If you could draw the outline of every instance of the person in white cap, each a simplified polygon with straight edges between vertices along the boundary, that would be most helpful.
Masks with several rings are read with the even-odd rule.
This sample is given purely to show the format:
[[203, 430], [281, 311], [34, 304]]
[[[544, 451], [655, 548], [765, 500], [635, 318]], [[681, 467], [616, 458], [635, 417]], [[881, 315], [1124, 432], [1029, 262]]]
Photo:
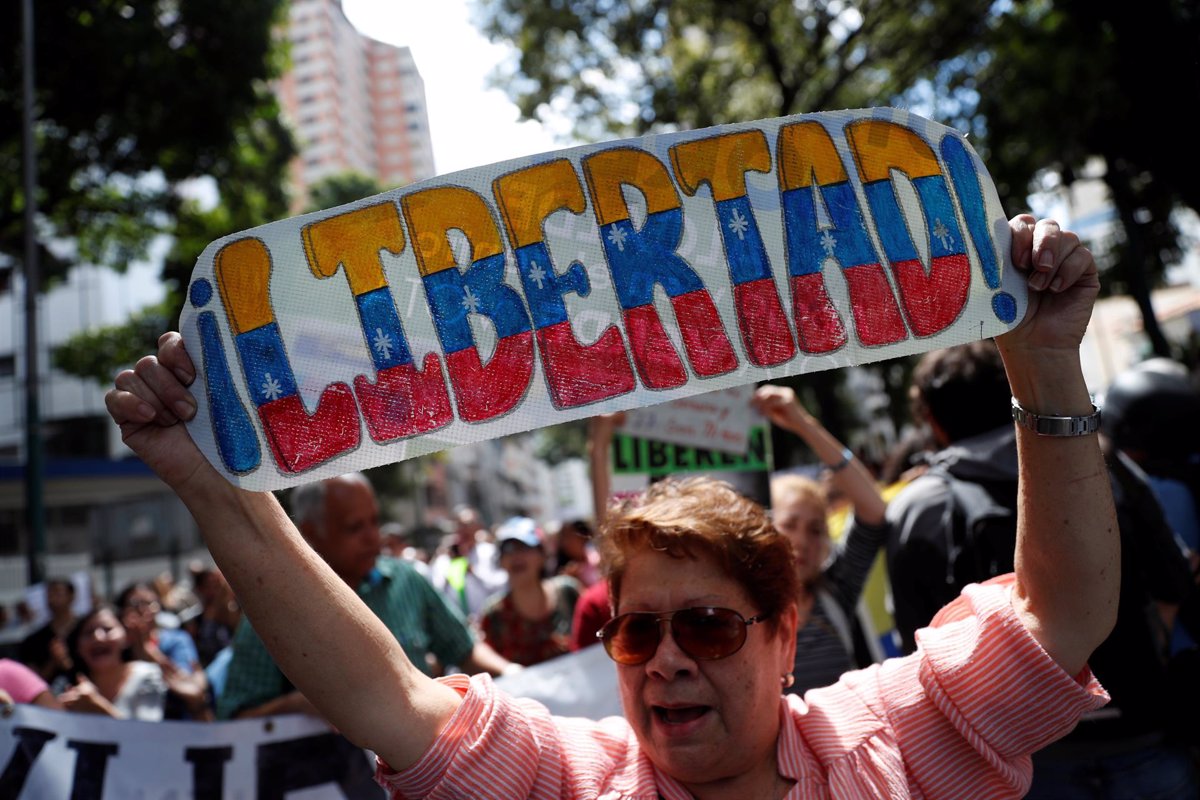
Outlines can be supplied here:
[[547, 557], [542, 530], [529, 517], [514, 517], [505, 522], [497, 532], [500, 566], [508, 572], [510, 590], [492, 598], [482, 610], [478, 623], [486, 643], [511, 662], [529, 666], [567, 653], [570, 648], [571, 625], [576, 604], [583, 587], [575, 578], [565, 575], [545, 577]]

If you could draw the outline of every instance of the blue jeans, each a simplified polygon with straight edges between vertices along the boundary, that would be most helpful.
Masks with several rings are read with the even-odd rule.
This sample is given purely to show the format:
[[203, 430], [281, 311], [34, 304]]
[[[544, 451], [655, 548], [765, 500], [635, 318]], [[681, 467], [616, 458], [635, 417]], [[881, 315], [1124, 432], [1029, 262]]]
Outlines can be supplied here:
[[1026, 796], [1026, 800], [1197, 800], [1200, 796], [1200, 780], [1194, 755], [1187, 746], [1160, 744], [1124, 753], [1102, 756], [1090, 756], [1083, 754], [1067, 754], [1044, 751], [1033, 756], [1034, 773], [1031, 791]]

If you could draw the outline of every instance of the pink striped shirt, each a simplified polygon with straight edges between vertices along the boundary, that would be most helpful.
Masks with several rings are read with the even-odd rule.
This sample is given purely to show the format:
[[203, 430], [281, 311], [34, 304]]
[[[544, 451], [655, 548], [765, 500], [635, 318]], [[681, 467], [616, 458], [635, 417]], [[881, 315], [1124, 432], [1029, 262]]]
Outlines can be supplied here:
[[[777, 750], [780, 774], [795, 781], [787, 800], [816, 800], [820, 798], [1015, 798], [1024, 795], [1032, 778], [1029, 754], [1070, 731], [1082, 713], [1103, 706], [1108, 696], [1087, 669], [1075, 680], [1059, 668], [1023, 626], [1011, 606], [1008, 586], [967, 586], [949, 623], [919, 632], [920, 649], [912, 655], [844, 675], [837, 685], [780, 699], [781, 730]], [[434, 743], [414, 766], [397, 774], [380, 761], [376, 777], [393, 798], [604, 798], [685, 800], [691, 796], [676, 780], [658, 771], [641, 750], [627, 722], [617, 717], [596, 721], [553, 717], [542, 705], [501, 694], [486, 676], [453, 676], [444, 680], [463, 694], [463, 703]]]

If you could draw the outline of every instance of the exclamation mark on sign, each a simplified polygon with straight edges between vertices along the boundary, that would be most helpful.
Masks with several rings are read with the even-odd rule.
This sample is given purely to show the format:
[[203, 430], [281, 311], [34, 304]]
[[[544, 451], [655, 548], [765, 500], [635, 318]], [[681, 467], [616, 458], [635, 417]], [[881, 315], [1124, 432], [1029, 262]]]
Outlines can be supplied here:
[[[955, 188], [966, 223], [982, 265], [985, 281], [990, 289], [999, 290], [1001, 278], [1001, 267], [989, 225], [980, 182], [973, 162], [961, 138], [952, 134], [944, 137], [940, 146], [941, 154]], [[1016, 317], [1017, 305], [1013, 295], [1003, 291], [995, 291], [992, 298], [992, 308], [997, 317], [1005, 323], [1012, 323]]]
[[[240, 475], [253, 471], [260, 464], [260, 448], [255, 430], [236, 390], [219, 333], [215, 315], [212, 311], [202, 311], [197, 320], [203, 358], [201, 364], [204, 371], [208, 404], [214, 435], [222, 462], [230, 472]], [[196, 308], [205, 308], [213, 295], [211, 282], [201, 277], [191, 285], [189, 292], [190, 303]]]

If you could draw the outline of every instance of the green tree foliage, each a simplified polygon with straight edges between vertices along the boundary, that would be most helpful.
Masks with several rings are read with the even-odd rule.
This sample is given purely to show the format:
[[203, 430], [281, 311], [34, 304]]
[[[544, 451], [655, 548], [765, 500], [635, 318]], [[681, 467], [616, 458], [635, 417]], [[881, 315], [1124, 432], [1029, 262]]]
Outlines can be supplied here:
[[154, 351], [157, 339], [173, 325], [174, 299], [169, 299], [136, 312], [124, 323], [85, 331], [71, 337], [53, 350], [53, 364], [56, 368], [76, 377], [92, 379], [102, 384], [109, 384], [119, 369], [135, 364], [142, 356]]
[[545, 119], [555, 112], [567, 115], [576, 124], [575, 133], [589, 138], [640, 134], [654, 129], [691, 128], [809, 111], [885, 104], [913, 84], [927, 67], [959, 54], [964, 44], [981, 36], [990, 3], [979, 0], [955, 2], [893, 2], [889, 0], [798, 0], [792, 4], [768, 0], [633, 0], [540, 2], [536, 0], [480, 0], [479, 23], [492, 38], [516, 45], [517, 58], [497, 76], [497, 83], [508, 89], [525, 117]]
[[[47, 277], [61, 276], [72, 263], [83, 261], [120, 267], [143, 253], [154, 233], [172, 232], [183, 203], [175, 190], [180, 181], [208, 174], [225, 178], [249, 136], [272, 148], [291, 149], [285, 134], [274, 143], [254, 127], [270, 127], [275, 117], [274, 102], [265, 84], [283, 65], [271, 32], [284, 7], [282, 0], [207, 0], [201, 3], [58, 0], [34, 4], [36, 120], [41, 242], [71, 243], [64, 258], [43, 248], [41, 263]], [[0, 14], [0, 218], [0, 257], [18, 264], [22, 256], [24, 198], [21, 185], [21, 3], [8, 3]]]
[[286, 181], [289, 165], [296, 152], [290, 131], [283, 122], [273, 98], [264, 98], [264, 102], [243, 120], [231, 121], [233, 138], [229, 150], [209, 168], [205, 178], [216, 192], [218, 200], [214, 205], [208, 197], [180, 199], [175, 221], [170, 230], [174, 244], [163, 265], [163, 278], [177, 303], [172, 319], [178, 319], [178, 308], [197, 258], [208, 244], [217, 238], [289, 216], [289, 198]]
[[[55, 364], [76, 374], [109, 378], [116, 367], [130, 362], [105, 360], [121, 353], [146, 352], [155, 342], [151, 320], [176, 320], [189, 274], [199, 253], [212, 239], [287, 215], [286, 169], [296, 150], [268, 84], [286, 65], [285, 44], [274, 32], [286, 9], [285, 0], [206, 0], [202, 2], [97, 0], [34, 2], [36, 115], [40, 265], [44, 288], [62, 277], [73, 263], [95, 263], [119, 269], [143, 255], [156, 236], [171, 235], [174, 243], [162, 269], [170, 299], [161, 308], [149, 309], [129, 323], [94, 335], [85, 333], [71, 341]], [[22, 184], [20, 3], [9, 3], [0, 14], [0, 245], [0, 266], [19, 267], [23, 257], [24, 196]], [[179, 188], [203, 177], [218, 197], [197, 200]]]
[[347, 171], [328, 176], [314, 183], [308, 190], [309, 196], [306, 211], [310, 212], [327, 209], [346, 204], [381, 193], [386, 189], [373, 177], [354, 171]]
[[553, 466], [572, 458], [587, 458], [588, 433], [586, 420], [577, 420], [539, 429], [535, 434], [535, 456]]
[[1180, 247], [1172, 213], [1181, 205], [1200, 211], [1200, 160], [1195, 153], [1195, 136], [1182, 117], [1200, 103], [1200, 72], [1196, 54], [1200, 47], [1200, 7], [1186, 0], [1144, 0], [1134, 3], [1105, 0], [1027, 0], [1004, 5], [963, 58], [945, 63], [933, 76], [936, 95], [959, 100], [942, 107], [950, 122], [973, 132], [1007, 207], [1020, 209], [1040, 173], [1049, 172], [1068, 184], [1098, 161], [1117, 214], [1115, 240], [1097, 245], [1108, 291], [1133, 295], [1141, 307], [1147, 332], [1158, 355], [1170, 355], [1150, 307], [1149, 290], [1161, 281], [1165, 266], [1180, 257]]

